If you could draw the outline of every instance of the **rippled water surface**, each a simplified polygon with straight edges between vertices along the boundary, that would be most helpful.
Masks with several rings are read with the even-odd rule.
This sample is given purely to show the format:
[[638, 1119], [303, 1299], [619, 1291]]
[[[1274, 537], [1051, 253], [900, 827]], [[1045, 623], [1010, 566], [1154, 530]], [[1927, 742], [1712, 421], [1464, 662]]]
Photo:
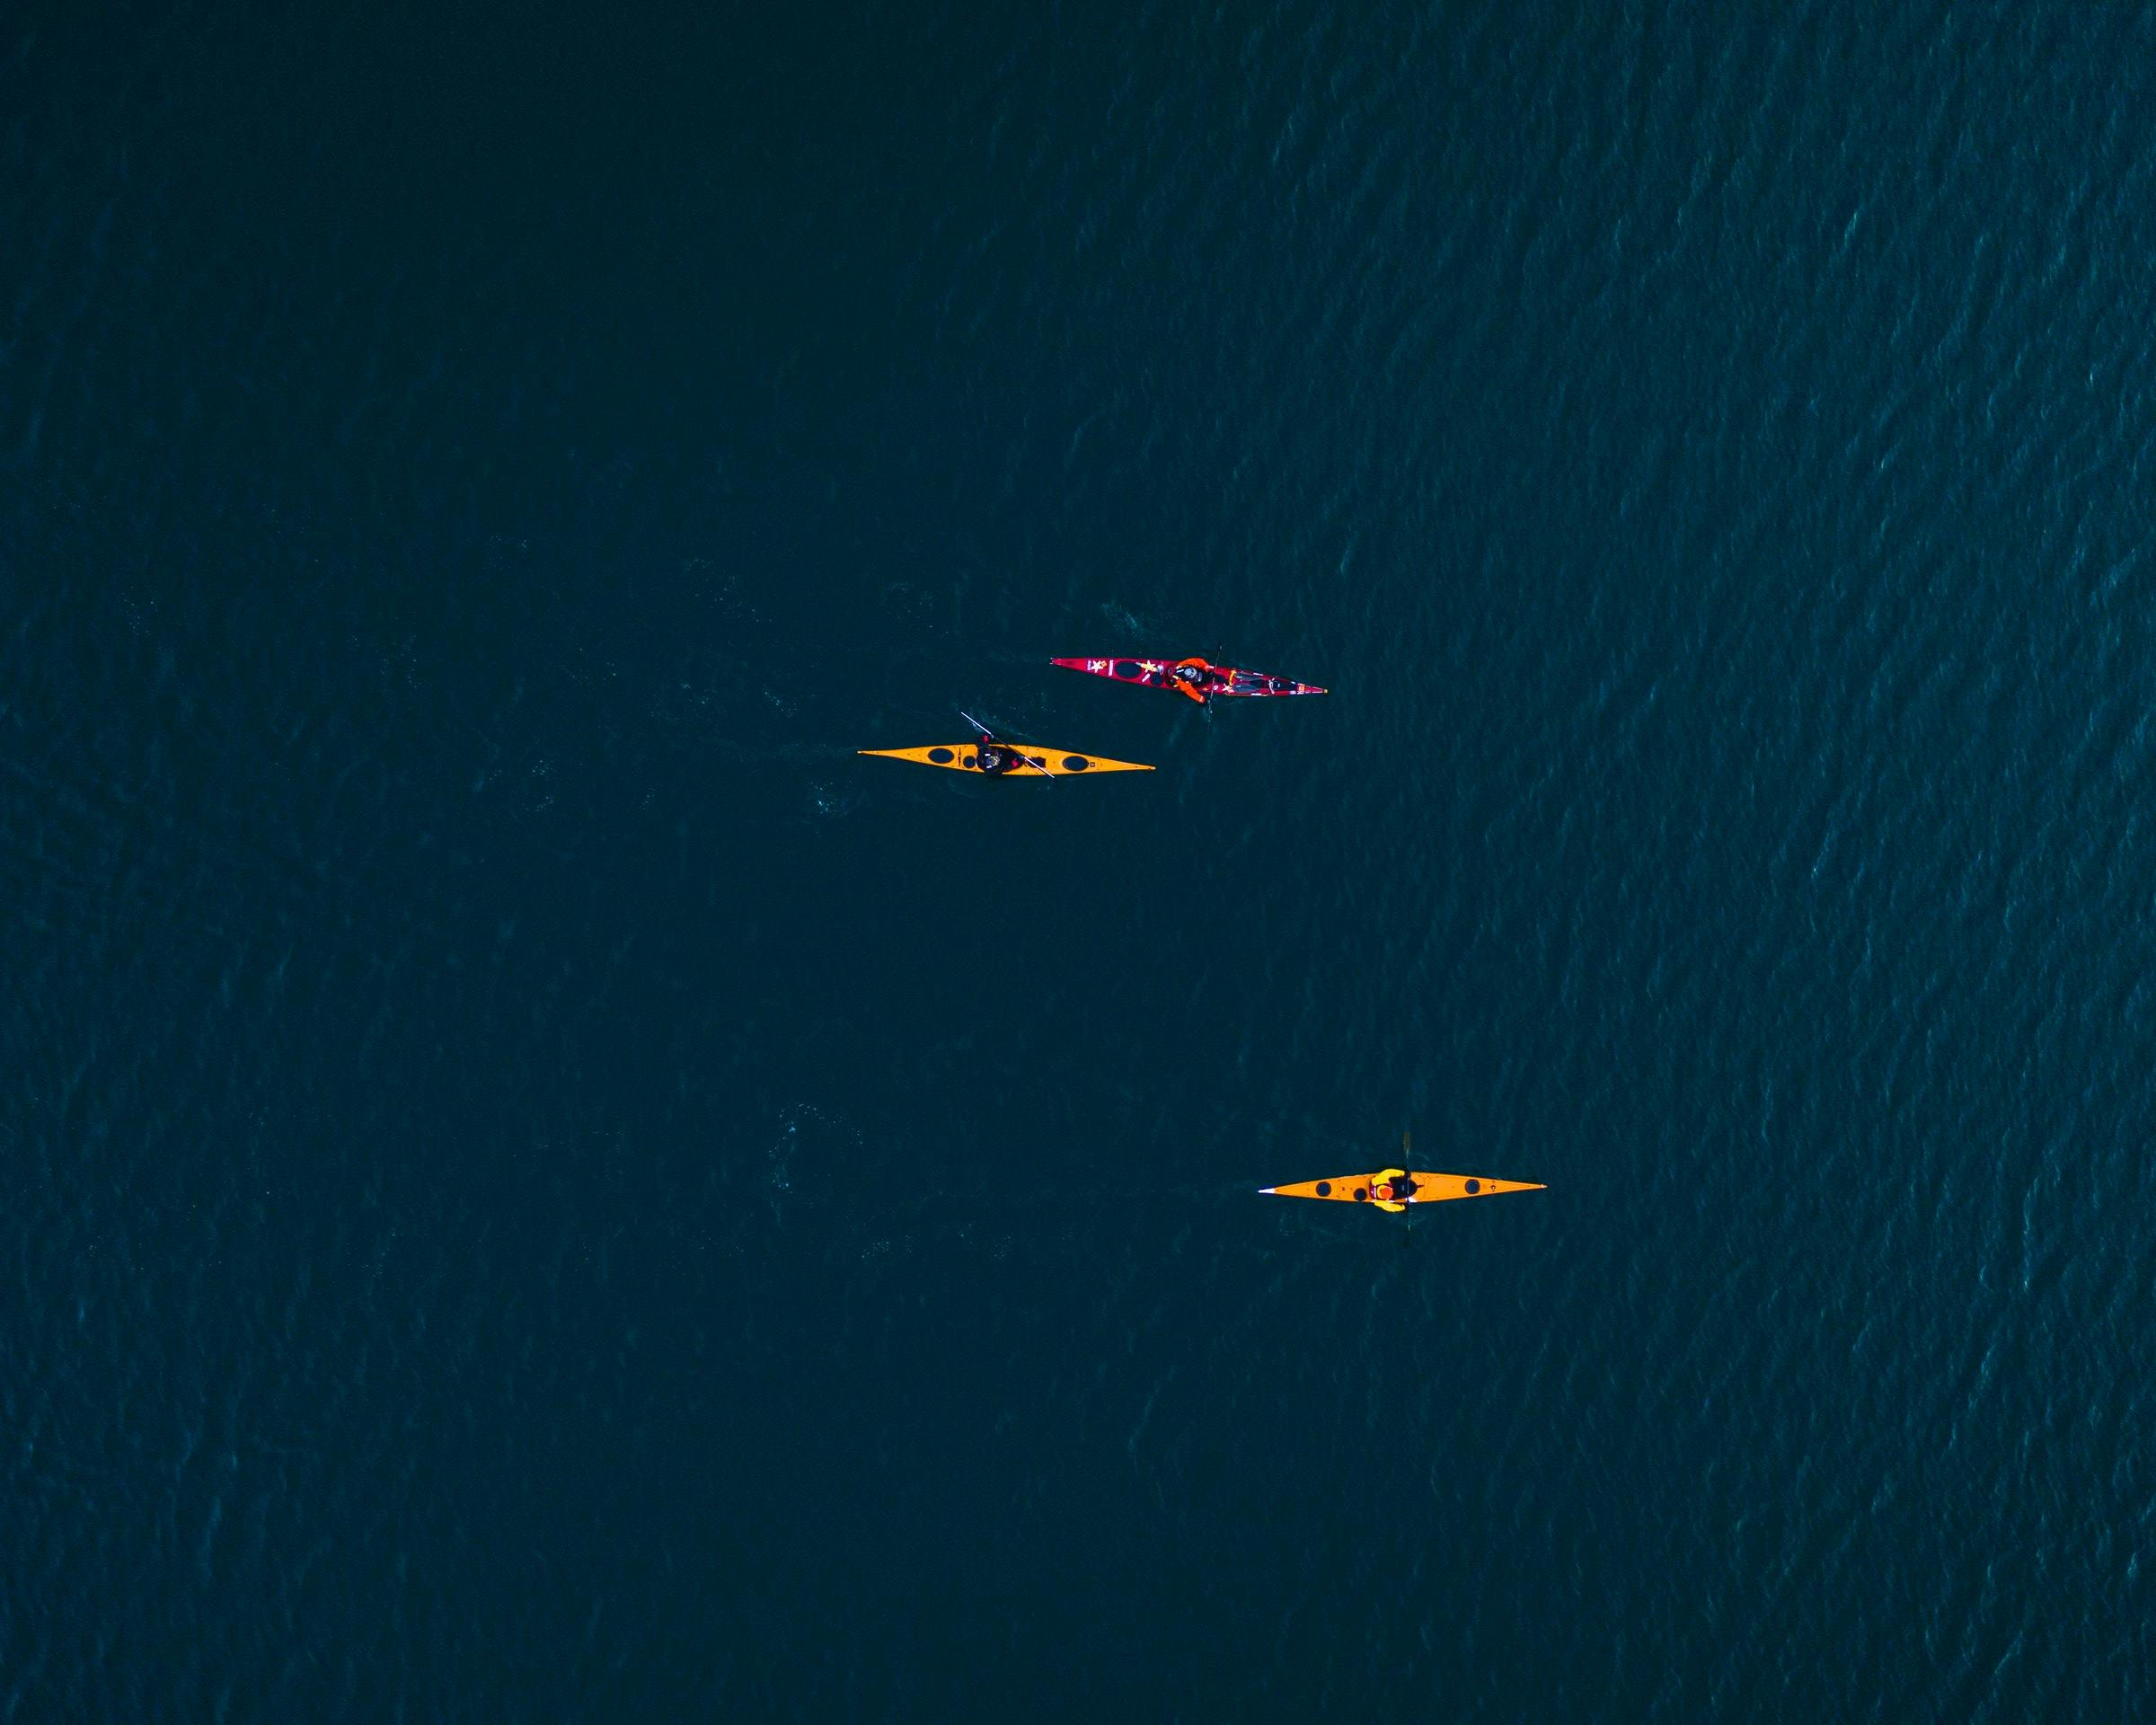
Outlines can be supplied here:
[[[2156, 378], [2156, 22], [2128, 5], [749, 7], [625, 19], [616, 8], [211, 4], [0, 15], [0, 1718], [38, 1720], [856, 1718], [2129, 1721], [2155, 1709], [2152, 1417]], [[1204, 651], [1331, 686], [1325, 702], [1197, 708], [1047, 668], [1051, 653]], [[1153, 776], [987, 785], [853, 754], [960, 737], [959, 708], [1051, 744], [1159, 765]], [[1408, 1127], [1422, 1166], [1547, 1181], [1547, 1192], [1390, 1218], [1254, 1190], [1383, 1163]]]

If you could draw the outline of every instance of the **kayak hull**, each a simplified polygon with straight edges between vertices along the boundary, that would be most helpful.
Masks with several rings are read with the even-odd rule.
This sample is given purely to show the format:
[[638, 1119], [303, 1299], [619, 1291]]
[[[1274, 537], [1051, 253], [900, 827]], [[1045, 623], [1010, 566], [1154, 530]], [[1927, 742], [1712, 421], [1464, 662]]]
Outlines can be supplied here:
[[[1157, 688], [1169, 686], [1168, 672], [1174, 662], [1153, 659], [1066, 657], [1051, 659], [1051, 665], [1116, 681]], [[1222, 666], [1213, 668], [1226, 682], [1208, 691], [1213, 699], [1268, 698], [1325, 694], [1325, 688], [1266, 674]]]
[[[1155, 769], [1148, 765], [1029, 745], [1021, 751], [1024, 763], [1002, 776], [1012, 778], [1048, 776], [1080, 776], [1118, 772], [1149, 772]], [[902, 748], [856, 751], [861, 755], [890, 758], [979, 775], [976, 744], [963, 743]]]
[[[1542, 1184], [1464, 1175], [1416, 1171], [1408, 1173], [1415, 1190], [1406, 1202], [1416, 1205], [1544, 1190]], [[1368, 1203], [1374, 1174], [1355, 1174], [1261, 1189], [1261, 1194], [1352, 1203]]]

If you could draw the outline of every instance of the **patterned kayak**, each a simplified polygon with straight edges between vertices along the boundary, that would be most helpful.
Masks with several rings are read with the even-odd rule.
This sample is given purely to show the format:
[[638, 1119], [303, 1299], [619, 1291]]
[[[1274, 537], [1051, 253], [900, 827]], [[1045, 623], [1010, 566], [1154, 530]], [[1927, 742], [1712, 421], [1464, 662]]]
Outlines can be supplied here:
[[[1542, 1184], [1437, 1172], [1411, 1172], [1405, 1177], [1414, 1189], [1404, 1201], [1412, 1205], [1545, 1189]], [[1374, 1174], [1359, 1174], [1260, 1189], [1262, 1194], [1353, 1202], [1368, 1202]]]
[[[1072, 776], [1099, 773], [1153, 771], [1153, 766], [1033, 746], [1012, 746], [1014, 751], [1021, 755], [1021, 764], [1002, 776], [1015, 777], [1047, 776]], [[888, 757], [962, 772], [979, 773], [975, 743], [858, 751], [860, 755]]]
[[[1225, 666], [1211, 666], [1207, 695], [1221, 698], [1251, 698], [1325, 694], [1327, 689], [1291, 679]], [[1122, 682], [1154, 687], [1169, 686], [1168, 672], [1177, 661], [1129, 658], [1055, 658], [1050, 660], [1054, 666]]]

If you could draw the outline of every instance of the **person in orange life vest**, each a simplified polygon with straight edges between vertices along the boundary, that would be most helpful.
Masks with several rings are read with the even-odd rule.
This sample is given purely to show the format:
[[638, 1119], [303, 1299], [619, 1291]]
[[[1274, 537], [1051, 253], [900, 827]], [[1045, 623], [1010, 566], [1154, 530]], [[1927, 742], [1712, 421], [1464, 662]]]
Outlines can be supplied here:
[[1168, 685], [1202, 705], [1207, 703], [1212, 689], [1219, 679], [1208, 661], [1199, 658], [1191, 658], [1180, 661], [1169, 669]]
[[1374, 1176], [1369, 1188], [1371, 1200], [1381, 1209], [1394, 1213], [1403, 1212], [1413, 1190], [1403, 1170], [1388, 1168]]

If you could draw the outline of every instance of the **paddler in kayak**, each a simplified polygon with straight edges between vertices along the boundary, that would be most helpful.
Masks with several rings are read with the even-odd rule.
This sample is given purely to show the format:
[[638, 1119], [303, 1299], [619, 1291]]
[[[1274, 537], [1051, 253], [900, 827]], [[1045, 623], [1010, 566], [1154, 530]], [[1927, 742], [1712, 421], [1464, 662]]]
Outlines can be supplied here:
[[1009, 774], [1027, 764], [1025, 756], [1015, 748], [985, 733], [976, 750], [976, 761], [978, 770], [987, 775], [995, 776]]
[[1387, 1169], [1373, 1176], [1369, 1190], [1371, 1199], [1380, 1209], [1393, 1213], [1402, 1213], [1414, 1190], [1402, 1169]]
[[1210, 663], [1203, 659], [1193, 657], [1178, 662], [1168, 669], [1168, 683], [1170, 686], [1201, 704], [1207, 704], [1212, 689], [1218, 679]]

